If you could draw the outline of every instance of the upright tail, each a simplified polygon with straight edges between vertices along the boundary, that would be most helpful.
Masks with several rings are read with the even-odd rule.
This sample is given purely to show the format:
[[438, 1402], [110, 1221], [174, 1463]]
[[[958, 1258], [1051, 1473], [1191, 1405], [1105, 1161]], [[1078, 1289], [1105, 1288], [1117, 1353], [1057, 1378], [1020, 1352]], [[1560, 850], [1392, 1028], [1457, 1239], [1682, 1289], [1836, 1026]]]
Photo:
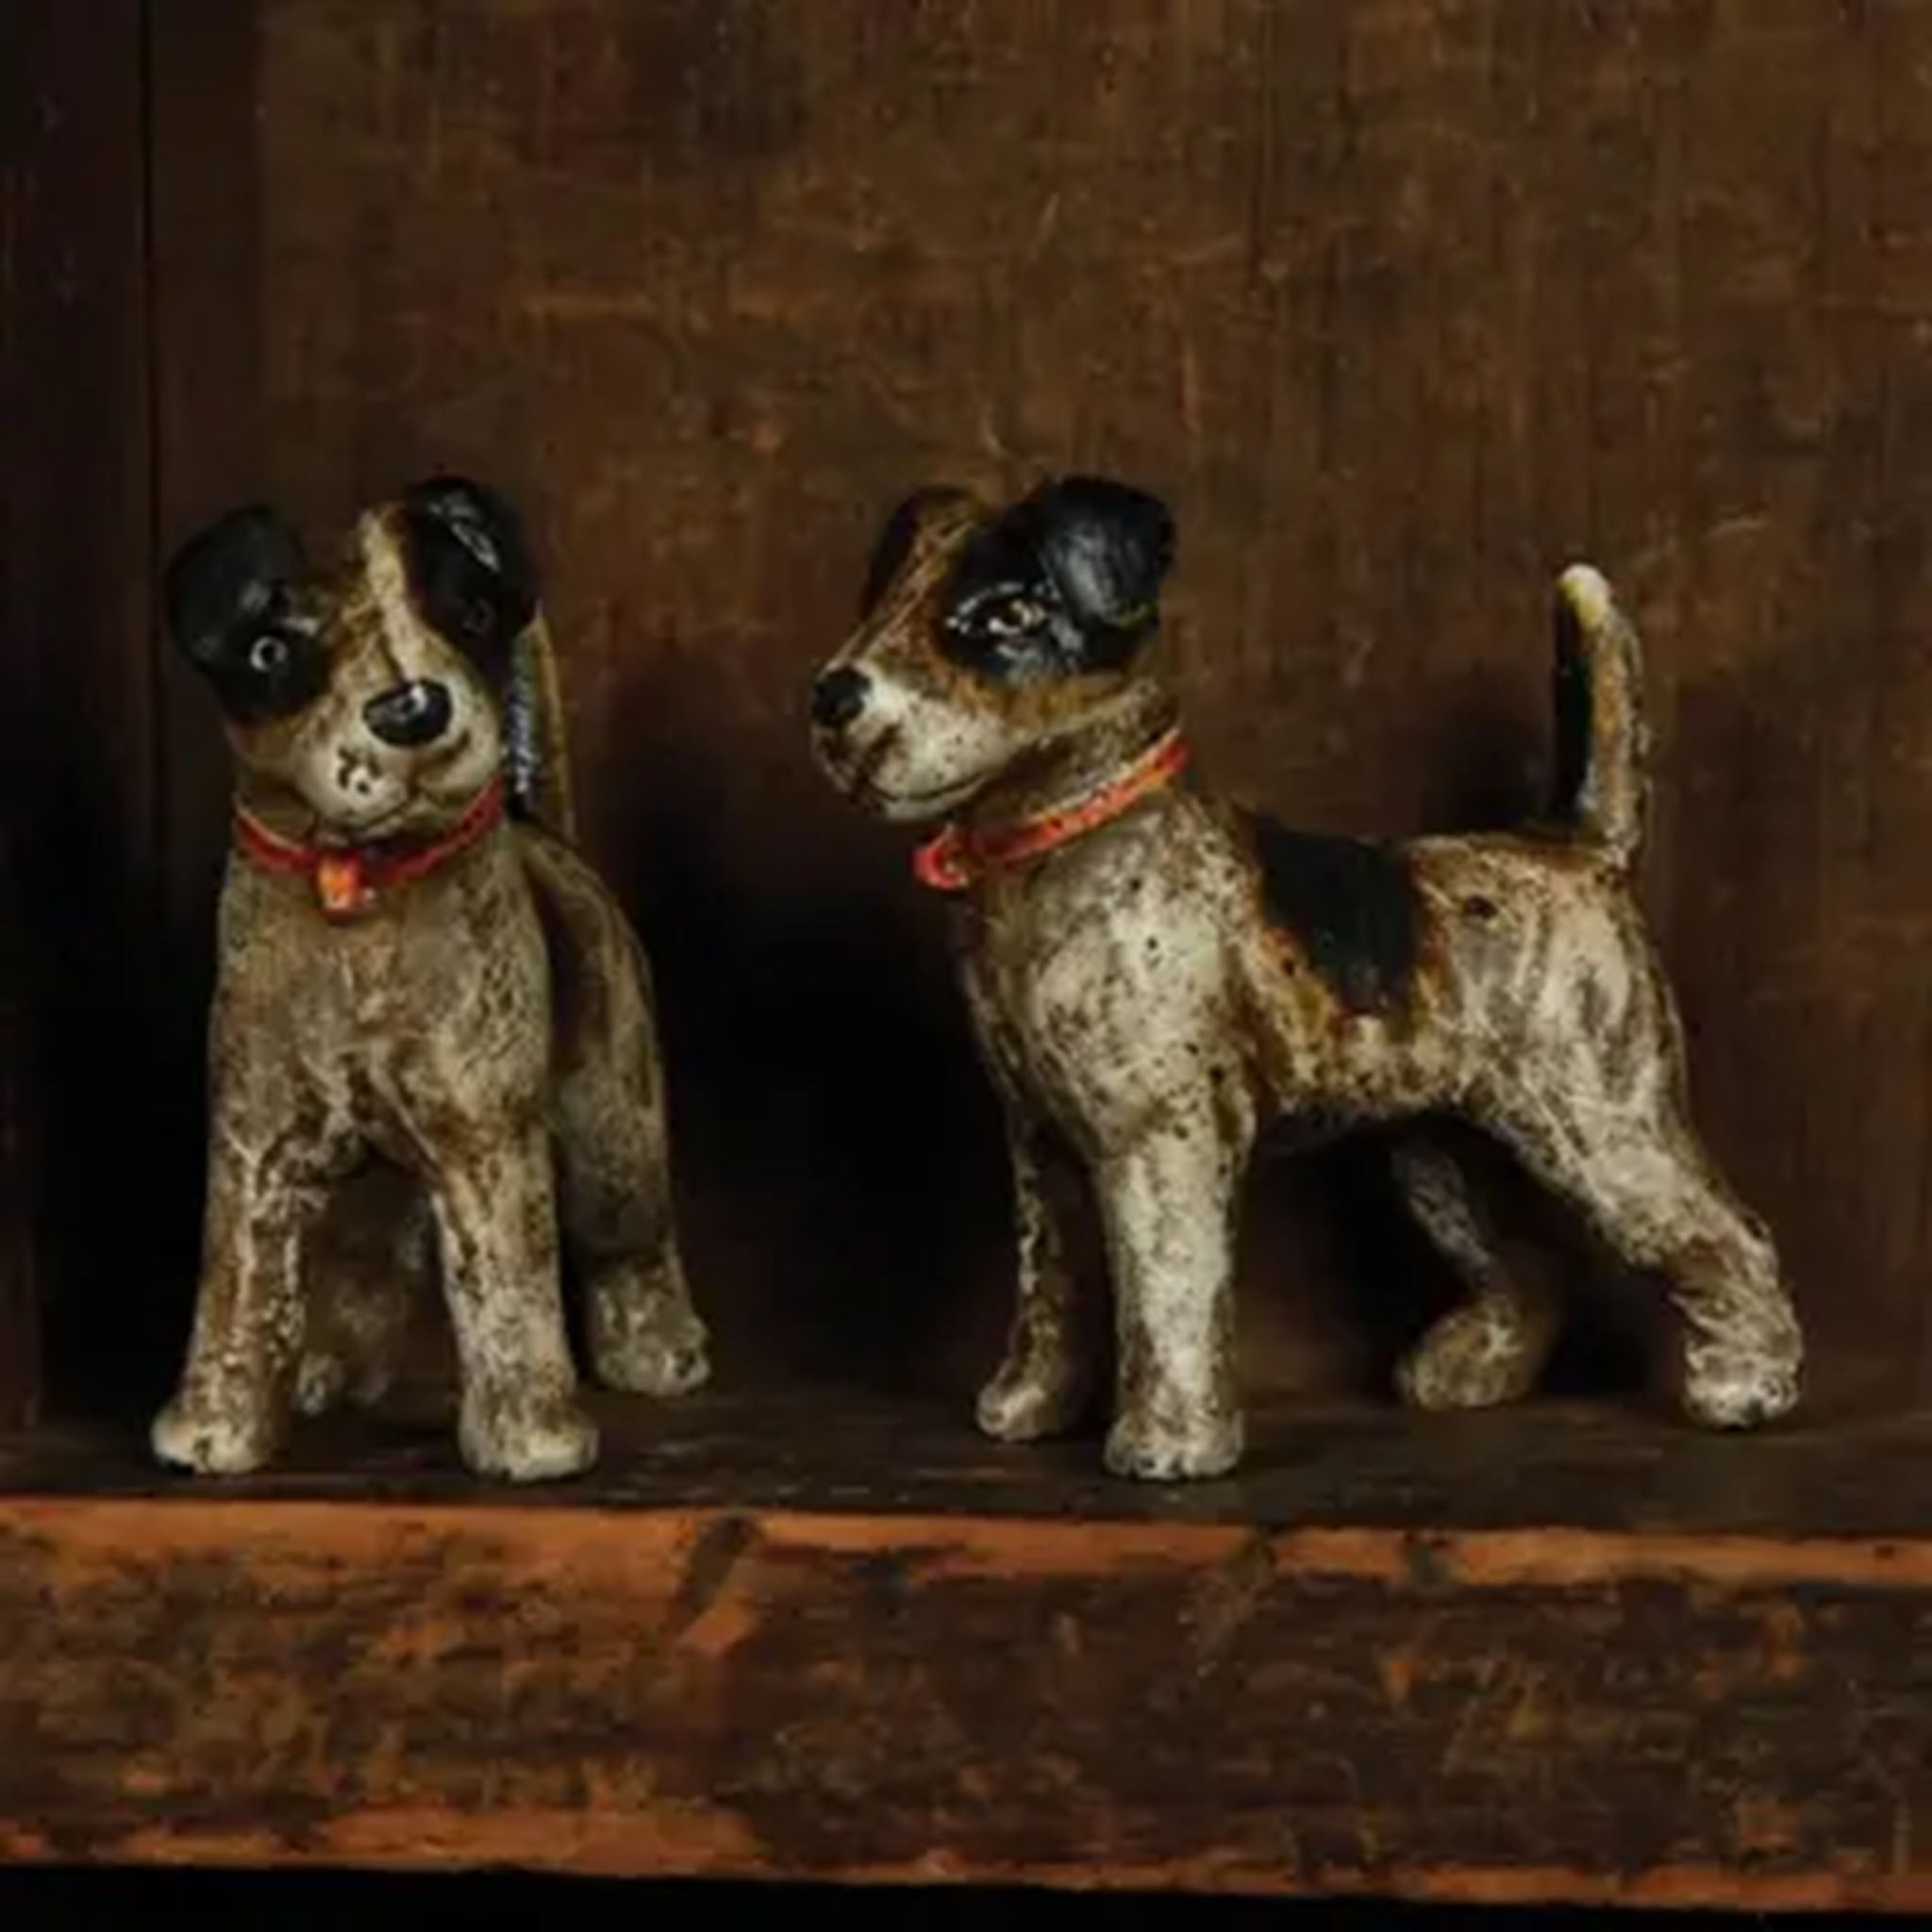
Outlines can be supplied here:
[[555, 652], [541, 604], [514, 645], [510, 682], [506, 703], [507, 766], [510, 793], [517, 814], [566, 842], [575, 842], [575, 817], [564, 716]]
[[1641, 646], [1635, 630], [1617, 605], [1605, 578], [1590, 565], [1578, 563], [1565, 569], [1557, 584], [1554, 688], [1557, 744], [1553, 811], [1556, 818], [1625, 871], [1633, 865], [1641, 850], [1647, 802], [1648, 732], [1642, 704]]

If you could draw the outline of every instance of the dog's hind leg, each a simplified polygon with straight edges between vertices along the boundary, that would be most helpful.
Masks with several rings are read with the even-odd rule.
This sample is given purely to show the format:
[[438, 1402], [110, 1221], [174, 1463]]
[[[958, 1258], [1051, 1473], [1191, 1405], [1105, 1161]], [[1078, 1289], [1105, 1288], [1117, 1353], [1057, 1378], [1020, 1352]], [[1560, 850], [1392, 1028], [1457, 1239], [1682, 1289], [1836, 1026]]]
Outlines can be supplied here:
[[982, 1431], [1002, 1441], [1033, 1441], [1072, 1429], [1083, 1420], [1093, 1394], [1099, 1339], [1095, 1332], [1096, 1297], [1083, 1293], [1070, 1248], [1069, 1226], [1078, 1208], [1083, 1176], [1069, 1152], [1009, 1101], [1008, 1125], [1018, 1242], [1019, 1277], [1017, 1301], [1004, 1359], [978, 1395], [977, 1421]]
[[1460, 1280], [1468, 1299], [1437, 1319], [1397, 1369], [1398, 1387], [1407, 1403], [1423, 1409], [1480, 1407], [1519, 1399], [1532, 1389], [1548, 1358], [1557, 1329], [1557, 1311], [1543, 1292], [1511, 1274], [1499, 1255], [1471, 1191], [1468, 1174], [1449, 1149], [1424, 1134], [1400, 1138], [1392, 1151], [1393, 1176], [1412, 1215]]
[[591, 1356], [598, 1379], [614, 1388], [664, 1397], [702, 1386], [709, 1373], [707, 1331], [691, 1301], [676, 1240], [664, 1097], [645, 958], [623, 915], [594, 874], [568, 848], [530, 831], [520, 841], [549, 943], [556, 1024], [553, 1108], [561, 1219], [568, 1253], [585, 1286]]
[[1770, 1420], [1792, 1408], [1799, 1397], [1803, 1350], [1801, 1333], [1767, 1229], [1728, 1192], [1672, 1096], [1636, 1119], [1607, 1109], [1571, 1109], [1561, 1118], [1534, 1111], [1498, 1126], [1533, 1173], [1574, 1201], [1601, 1236], [1628, 1265], [1660, 1273], [1684, 1327], [1679, 1396], [1689, 1416], [1710, 1427], [1743, 1427]]
[[322, 1217], [308, 1253], [305, 1290], [307, 1325], [295, 1387], [295, 1407], [305, 1415], [319, 1415], [343, 1402], [369, 1407], [382, 1401], [398, 1379], [418, 1309], [426, 1302], [435, 1283], [435, 1225], [427, 1197], [413, 1175], [377, 1162], [344, 1183]]
[[584, 1072], [561, 1084], [557, 1103], [561, 1212], [570, 1252], [585, 1287], [591, 1357], [597, 1378], [613, 1389], [661, 1396], [681, 1394], [701, 1387], [710, 1374], [707, 1331], [692, 1303], [676, 1239], [670, 1194], [668, 1150], [661, 1113], [641, 1105], [637, 1082], [614, 1071]]

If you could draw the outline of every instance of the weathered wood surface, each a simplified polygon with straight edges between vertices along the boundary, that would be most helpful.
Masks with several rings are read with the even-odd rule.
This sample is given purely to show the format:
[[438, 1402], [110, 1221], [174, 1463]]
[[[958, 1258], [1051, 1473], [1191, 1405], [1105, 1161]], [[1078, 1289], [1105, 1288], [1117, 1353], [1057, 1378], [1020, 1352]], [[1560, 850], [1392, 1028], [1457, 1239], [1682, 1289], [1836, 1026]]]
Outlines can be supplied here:
[[[1114, 1485], [1124, 1515], [1094, 1519], [1079, 1484], [905, 1411], [871, 1415], [859, 1446], [811, 1415], [714, 1407], [691, 1438], [627, 1441], [611, 1474], [548, 1507], [447, 1481], [391, 1481], [356, 1501], [318, 1477], [143, 1497], [22, 1491], [34, 1464], [16, 1448], [0, 1474], [0, 1854], [14, 1859], [464, 1866], [1395, 1894], [1481, 1901], [1550, 1899], [1932, 1909], [1932, 1537], [1908, 1531], [1765, 1534], [1736, 1471], [1649, 1486], [1635, 1471], [1659, 1440], [1650, 1425], [1549, 1421], [1564, 1479], [1517, 1487], [1507, 1426], [1486, 1431], [1499, 1478], [1439, 1513], [1452, 1446], [1362, 1418], [1326, 1465], [1169, 1497]], [[893, 1427], [909, 1451], [907, 1481], [864, 1476]], [[1865, 1462], [1875, 1488], [1897, 1473], [1875, 1439]], [[1843, 1460], [1843, 1437], [1809, 1452]]]
[[[1474, 1415], [1407, 1416], [1372, 1403], [1268, 1404], [1253, 1419], [1253, 1454], [1236, 1479], [1148, 1488], [1102, 1476], [1091, 1438], [1017, 1448], [981, 1439], [956, 1399], [885, 1400], [845, 1388], [779, 1393], [706, 1392], [667, 1405], [603, 1395], [591, 1398], [608, 1453], [590, 1475], [564, 1485], [485, 1491], [459, 1466], [438, 1399], [413, 1396], [391, 1414], [299, 1424], [286, 1459], [268, 1474], [207, 1489], [209, 1497], [318, 1502], [470, 1503], [485, 1492], [507, 1508], [762, 1509], [1218, 1524], [1364, 1525], [1395, 1530], [1565, 1528], [1691, 1540], [1704, 1535], [1914, 1541], [1932, 1534], [1924, 1471], [1932, 1465], [1932, 1418], [1874, 1418], [1734, 1438], [1690, 1431], [1669, 1417], [1591, 1404], [1537, 1404]], [[179, 1500], [202, 1491], [151, 1463], [142, 1432], [53, 1423], [32, 1434], [0, 1438], [0, 1494]]]
[[[1375, 831], [1496, 819], [1536, 798], [1546, 758], [1544, 600], [1551, 572], [1582, 551], [1620, 583], [1648, 636], [1661, 796], [1646, 891], [1688, 1008], [1701, 1115], [1745, 1194], [1777, 1215], [1827, 1391], [1883, 1406], [1932, 1395], [1926, 1072], [1932, 1041], [1928, 473], [1910, 458], [1932, 411], [1923, 318], [1931, 311], [1932, 11], [1913, 4], [1522, 6], [1507, 0], [1224, 0], [1204, 7], [955, 0], [916, 7], [655, 0], [218, 0], [153, 10], [159, 532], [169, 541], [223, 503], [267, 491], [319, 525], [435, 463], [491, 474], [529, 507], [551, 574], [593, 851], [633, 905], [658, 963], [693, 1261], [733, 1366], [960, 1385], [988, 1357], [1000, 1315], [1004, 1194], [995, 1123], [901, 843], [828, 795], [802, 753], [803, 678], [847, 621], [874, 519], [909, 481], [949, 475], [1000, 489], [1073, 463], [1127, 472], [1169, 494], [1183, 528], [1172, 650], [1208, 777], [1307, 825]], [[1252, 1355], [1277, 1387], [1332, 1391], [1374, 1380], [1425, 1312], [1435, 1278], [1341, 1161], [1270, 1174], [1247, 1261]], [[192, 1004], [222, 827], [222, 759], [193, 693], [174, 679], [166, 726], [171, 984], [185, 990], [175, 1093], [193, 1086]], [[169, 1221], [179, 1298], [140, 1291], [160, 1353], [180, 1332], [192, 1251]]]

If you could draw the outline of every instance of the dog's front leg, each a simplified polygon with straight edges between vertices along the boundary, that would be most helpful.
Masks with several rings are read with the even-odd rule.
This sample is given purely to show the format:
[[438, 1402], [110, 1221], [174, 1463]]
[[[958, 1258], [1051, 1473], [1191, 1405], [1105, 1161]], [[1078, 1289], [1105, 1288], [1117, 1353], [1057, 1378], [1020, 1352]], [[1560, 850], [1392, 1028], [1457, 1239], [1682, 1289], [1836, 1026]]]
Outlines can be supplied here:
[[162, 1462], [206, 1474], [243, 1474], [269, 1462], [285, 1434], [291, 1408], [294, 1367], [305, 1331], [300, 1282], [302, 1243], [323, 1202], [326, 1151], [315, 1130], [262, 1091], [251, 1090], [243, 1101], [229, 1092], [219, 1096], [212, 1131], [200, 1280], [189, 1354], [176, 1393], [152, 1424], [151, 1446]]
[[1096, 1175], [1115, 1295], [1118, 1345], [1116, 1415], [1106, 1444], [1106, 1466], [1116, 1474], [1152, 1479], [1213, 1476], [1231, 1469], [1241, 1456], [1243, 1433], [1235, 1362], [1233, 1276], [1236, 1199], [1247, 1152], [1247, 1138], [1208, 1108], [1175, 1112], [1101, 1162]]
[[1083, 1179], [1067, 1151], [1015, 1102], [1009, 1102], [1007, 1120], [1018, 1241], [1018, 1300], [1003, 1362], [978, 1395], [977, 1421], [985, 1433], [1005, 1441], [1030, 1441], [1069, 1430], [1081, 1421], [1092, 1393], [1095, 1343], [1091, 1312], [1074, 1272], [1069, 1236]]
[[553, 1175], [547, 1125], [534, 1109], [494, 1121], [468, 1120], [429, 1144], [427, 1176], [437, 1225], [442, 1276], [458, 1357], [461, 1387], [459, 1442], [464, 1460], [475, 1473], [523, 1481], [552, 1479], [580, 1472], [596, 1458], [597, 1431], [578, 1404], [560, 1292]]

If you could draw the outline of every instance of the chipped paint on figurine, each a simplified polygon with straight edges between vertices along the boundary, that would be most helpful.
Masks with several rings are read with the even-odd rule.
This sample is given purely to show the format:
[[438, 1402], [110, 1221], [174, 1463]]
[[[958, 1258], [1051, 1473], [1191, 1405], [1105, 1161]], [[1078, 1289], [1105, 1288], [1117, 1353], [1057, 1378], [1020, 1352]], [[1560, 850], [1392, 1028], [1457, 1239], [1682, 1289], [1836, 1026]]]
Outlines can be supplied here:
[[1391, 846], [1284, 831], [1176, 784], [1172, 700], [1136, 663], [1154, 632], [1174, 536], [1165, 507], [1124, 484], [1076, 477], [1048, 484], [996, 513], [958, 491], [925, 491], [900, 508], [880, 539], [858, 630], [817, 677], [812, 703], [815, 753], [839, 789], [889, 821], [947, 824], [918, 862], [926, 881], [957, 890], [957, 958], [984, 1058], [1006, 1108], [1019, 1224], [1018, 1307], [1006, 1357], [979, 1397], [979, 1423], [992, 1436], [1022, 1441], [1074, 1426], [1093, 1386], [1096, 1329], [1067, 1263], [1066, 1196], [1088, 1182], [1100, 1211], [1113, 1295], [1117, 1391], [1106, 1461], [1116, 1473], [1152, 1478], [1210, 1476], [1233, 1467], [1242, 1449], [1232, 1297], [1236, 1200], [1256, 1135], [1277, 1117], [1395, 1127], [1400, 1191], [1467, 1291], [1401, 1367], [1402, 1392], [1420, 1407], [1473, 1407], [1517, 1397], [1537, 1380], [1557, 1332], [1557, 1310], [1507, 1271], [1485, 1232], [1463, 1171], [1416, 1117], [1447, 1111], [1477, 1123], [1573, 1205], [1627, 1262], [1662, 1273], [1682, 1323], [1681, 1400], [1694, 1420], [1716, 1426], [1750, 1425], [1789, 1410], [1799, 1393], [1801, 1338], [1767, 1232], [1720, 1180], [1686, 1117], [1679, 1023], [1631, 889], [1646, 791], [1638, 642], [1600, 575], [1576, 565], [1559, 581], [1557, 681], [1559, 784], [1550, 824], [1511, 834], [1427, 838]]
[[[479, 486], [443, 477], [362, 516], [336, 570], [315, 572], [274, 511], [237, 510], [184, 547], [168, 573], [169, 620], [176, 640], [220, 700], [237, 766], [237, 838], [221, 899], [218, 984], [208, 1033], [212, 1113], [202, 1278], [185, 1373], [152, 1438], [162, 1460], [204, 1473], [245, 1473], [272, 1458], [292, 1410], [376, 1398], [390, 1386], [418, 1293], [440, 1278], [458, 1350], [461, 1454], [477, 1473], [522, 1480], [566, 1476], [594, 1460], [596, 1432], [578, 1402], [559, 1284], [558, 1223], [586, 1285], [592, 1363], [612, 1386], [671, 1395], [707, 1376], [706, 1334], [689, 1298], [675, 1241], [650, 986], [641, 951], [615, 902], [574, 850], [554, 667], [526, 555], [510, 511]], [[378, 1200], [382, 1174], [411, 1177]]]

